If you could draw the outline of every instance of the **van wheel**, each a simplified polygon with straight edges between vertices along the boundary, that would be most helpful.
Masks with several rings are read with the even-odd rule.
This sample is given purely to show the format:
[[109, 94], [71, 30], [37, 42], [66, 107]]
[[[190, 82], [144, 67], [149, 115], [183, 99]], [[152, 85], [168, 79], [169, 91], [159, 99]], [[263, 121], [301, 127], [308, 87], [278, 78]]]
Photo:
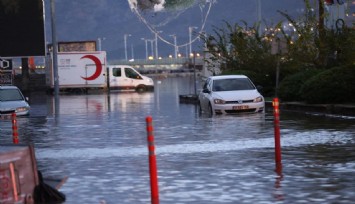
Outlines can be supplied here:
[[143, 85], [139, 85], [136, 89], [137, 92], [145, 92], [146, 91], [146, 87]]

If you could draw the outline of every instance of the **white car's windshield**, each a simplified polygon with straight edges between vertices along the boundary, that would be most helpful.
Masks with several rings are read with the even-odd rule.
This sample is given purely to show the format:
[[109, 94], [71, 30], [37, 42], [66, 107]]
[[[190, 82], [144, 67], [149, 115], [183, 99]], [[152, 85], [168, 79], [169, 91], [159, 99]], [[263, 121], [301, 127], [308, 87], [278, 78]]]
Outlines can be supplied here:
[[251, 90], [255, 89], [254, 85], [251, 83], [249, 79], [245, 78], [231, 78], [229, 79], [218, 79], [213, 81], [213, 86], [212, 91], [218, 92], [219, 91], [226, 91], [245, 90]]
[[0, 90], [0, 101], [11, 101], [24, 100], [23, 97], [19, 91], [20, 90], [14, 89], [2, 89], [4, 90]]

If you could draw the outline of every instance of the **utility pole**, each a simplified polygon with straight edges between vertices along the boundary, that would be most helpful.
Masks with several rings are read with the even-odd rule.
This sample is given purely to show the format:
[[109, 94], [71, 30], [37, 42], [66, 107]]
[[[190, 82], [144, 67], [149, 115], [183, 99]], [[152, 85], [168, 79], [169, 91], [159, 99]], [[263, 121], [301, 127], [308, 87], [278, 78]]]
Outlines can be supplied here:
[[57, 53], [57, 44], [56, 35], [55, 16], [55, 4], [54, 0], [51, 0], [51, 17], [52, 43], [52, 50], [53, 58], [52, 65], [53, 63], [54, 85], [54, 92], [56, 97], [60, 96], [59, 95], [59, 79], [58, 72]]

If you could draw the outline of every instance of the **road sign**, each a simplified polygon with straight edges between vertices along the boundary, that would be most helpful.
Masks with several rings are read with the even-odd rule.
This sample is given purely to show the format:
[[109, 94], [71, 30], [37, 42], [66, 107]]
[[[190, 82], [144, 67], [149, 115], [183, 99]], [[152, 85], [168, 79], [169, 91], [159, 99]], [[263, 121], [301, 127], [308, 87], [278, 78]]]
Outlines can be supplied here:
[[13, 72], [9, 71], [0, 70], [0, 84], [3, 85], [12, 85], [12, 73]]
[[5, 69], [10, 67], [10, 62], [4, 59], [1, 59], [0, 57], [0, 68]]

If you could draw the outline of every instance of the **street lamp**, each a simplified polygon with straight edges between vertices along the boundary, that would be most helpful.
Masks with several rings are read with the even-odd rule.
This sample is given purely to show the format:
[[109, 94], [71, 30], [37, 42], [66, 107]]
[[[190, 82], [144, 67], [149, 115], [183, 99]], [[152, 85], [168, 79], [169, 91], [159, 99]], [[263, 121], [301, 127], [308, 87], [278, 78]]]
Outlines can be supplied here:
[[127, 61], [128, 60], [127, 53], [127, 37], [131, 36], [131, 34], [124, 34], [124, 41], [125, 55], [125, 60]]
[[256, 0], [257, 2], [256, 1], [257, 9], [257, 21], [259, 24], [259, 29], [258, 31], [260, 35], [261, 32], [261, 22], [262, 18], [261, 13], [261, 2], [260, 0]]
[[131, 45], [131, 56], [132, 58], [130, 59], [134, 60], [134, 51], [133, 42]]
[[156, 59], [158, 59], [158, 33], [164, 32], [162, 31], [156, 31], [155, 34], [155, 51]]
[[193, 29], [197, 29], [199, 27], [194, 27], [190, 26], [189, 29], [189, 56], [192, 52], [192, 31]]
[[177, 51], [178, 53], [177, 46], [177, 42], [176, 35], [174, 34], [169, 36], [173, 37], [174, 41], [174, 54], [176, 60], [177, 57]]
[[148, 59], [148, 43], [147, 45], [148, 39], [142, 38], [140, 39], [145, 41], [145, 47], [146, 59]]
[[153, 39], [149, 39], [151, 40], [147, 40], [150, 42], [151, 46], [151, 55], [154, 59], [154, 47], [153, 42], [155, 42], [155, 40]]
[[102, 45], [102, 41], [106, 39], [105, 37], [101, 38], [98, 38], [98, 50], [101, 51]]

